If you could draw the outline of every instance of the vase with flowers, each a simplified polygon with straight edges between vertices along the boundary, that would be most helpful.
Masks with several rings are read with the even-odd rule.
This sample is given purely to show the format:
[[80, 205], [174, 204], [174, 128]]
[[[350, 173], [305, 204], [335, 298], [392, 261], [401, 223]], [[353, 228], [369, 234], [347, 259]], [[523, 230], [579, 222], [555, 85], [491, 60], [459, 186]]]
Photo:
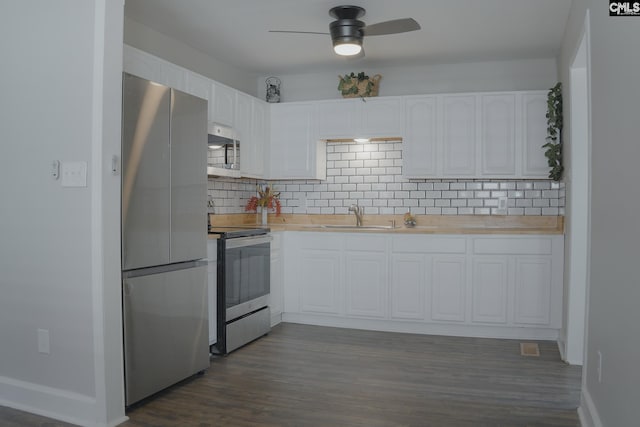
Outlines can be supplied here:
[[249, 212], [250, 211], [258, 212], [259, 207], [262, 215], [261, 220], [261, 225], [267, 225], [267, 218], [268, 210], [275, 210], [276, 216], [279, 216], [281, 212], [281, 204], [279, 199], [280, 193], [278, 192], [274, 192], [271, 186], [267, 184], [263, 189], [259, 184], [257, 187], [257, 195], [250, 198], [245, 207], [245, 211]]

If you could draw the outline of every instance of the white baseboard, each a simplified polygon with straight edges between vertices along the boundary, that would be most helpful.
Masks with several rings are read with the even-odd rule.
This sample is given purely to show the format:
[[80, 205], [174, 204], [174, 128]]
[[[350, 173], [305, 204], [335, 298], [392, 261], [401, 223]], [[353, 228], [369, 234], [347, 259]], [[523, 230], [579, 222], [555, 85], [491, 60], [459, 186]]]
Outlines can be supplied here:
[[578, 414], [580, 421], [582, 427], [604, 427], [593, 401], [588, 391], [583, 387], [582, 391], [581, 400], [581, 404], [578, 410]]
[[558, 329], [526, 327], [508, 327], [442, 323], [430, 323], [394, 320], [362, 319], [316, 314], [286, 313], [282, 313], [282, 321], [287, 322], [323, 326], [370, 330], [407, 333], [485, 338], [520, 339], [554, 341], [558, 339]]
[[0, 405], [77, 425], [96, 427], [113, 427], [127, 420], [127, 417], [107, 423], [96, 423], [96, 401], [94, 397], [89, 396], [18, 380], [6, 377], [0, 376]]

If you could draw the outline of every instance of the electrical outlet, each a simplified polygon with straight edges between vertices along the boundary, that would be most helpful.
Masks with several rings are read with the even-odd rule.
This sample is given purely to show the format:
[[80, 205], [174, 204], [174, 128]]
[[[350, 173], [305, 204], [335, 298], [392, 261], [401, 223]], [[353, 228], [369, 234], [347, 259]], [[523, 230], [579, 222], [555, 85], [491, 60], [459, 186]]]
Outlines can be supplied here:
[[598, 358], [597, 363], [597, 375], [598, 383], [601, 383], [602, 381], [602, 355], [600, 351], [598, 349], [597, 354]]
[[49, 330], [45, 329], [37, 329], [38, 348], [38, 352], [44, 354], [50, 354], [50, 341]]

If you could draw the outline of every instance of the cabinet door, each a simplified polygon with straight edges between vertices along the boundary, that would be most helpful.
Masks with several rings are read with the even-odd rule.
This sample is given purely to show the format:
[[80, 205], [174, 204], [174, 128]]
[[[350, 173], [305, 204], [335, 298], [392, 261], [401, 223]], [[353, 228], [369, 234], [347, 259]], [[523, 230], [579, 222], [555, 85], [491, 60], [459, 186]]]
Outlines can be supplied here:
[[465, 256], [442, 256], [438, 255], [433, 257], [432, 291], [431, 300], [431, 317], [433, 320], [450, 321], [456, 321], [461, 322], [465, 320], [466, 268]]
[[436, 176], [438, 160], [437, 155], [437, 96], [424, 97], [407, 99], [404, 106], [405, 116], [405, 135], [403, 143], [403, 173], [405, 177], [419, 178]]
[[481, 95], [481, 137], [480, 141], [481, 175], [491, 177], [515, 176], [516, 170], [516, 141], [515, 116], [516, 98], [515, 94], [499, 94], [495, 95]]
[[236, 93], [234, 89], [228, 87], [214, 82], [212, 85], [211, 94], [212, 98], [210, 101], [211, 105], [210, 110], [210, 121], [220, 124], [232, 127], [235, 125], [234, 120]]
[[252, 126], [251, 120], [252, 118], [252, 101], [251, 97], [245, 94], [237, 92], [235, 102], [234, 127], [236, 133], [236, 137], [239, 142], [239, 166], [242, 174], [251, 168], [253, 162], [252, 155], [254, 150], [251, 130]]
[[124, 45], [123, 52], [123, 67], [124, 71], [139, 77], [159, 83], [164, 84], [161, 80], [160, 67], [161, 60], [147, 53], [130, 46]]
[[546, 117], [546, 113], [547, 103], [546, 94], [539, 92], [525, 93], [522, 96], [523, 121], [522, 125], [523, 167], [522, 173], [523, 177], [529, 177], [548, 178], [549, 170], [548, 162], [544, 154], [545, 150], [542, 146], [546, 143], [547, 130]]
[[160, 64], [160, 83], [179, 90], [185, 92], [186, 92], [187, 88], [187, 71], [184, 69], [168, 62], [162, 61]]
[[326, 163], [319, 161], [324, 146], [319, 143], [317, 136], [315, 107], [313, 103], [293, 103], [289, 104], [271, 104], [271, 129], [269, 174], [271, 179], [324, 179], [326, 175]]
[[385, 253], [365, 252], [347, 252], [346, 257], [346, 273], [347, 307], [347, 315], [352, 316], [359, 316], [383, 318], [386, 317], [387, 293], [387, 262]]
[[476, 175], [476, 95], [452, 95], [443, 97], [443, 139], [442, 143], [443, 163], [442, 175], [448, 177], [470, 177]]
[[359, 100], [350, 100], [322, 101], [318, 103], [318, 130], [319, 138], [323, 139], [346, 138], [353, 138], [358, 136], [356, 130], [356, 123], [357, 103]]
[[273, 239], [271, 243], [271, 259], [270, 282], [270, 300], [269, 304], [272, 318], [272, 326], [280, 322], [284, 304], [284, 283], [283, 270], [282, 247], [282, 233], [276, 232], [272, 232]]
[[508, 281], [508, 261], [507, 256], [497, 256], [493, 257], [476, 257], [473, 262], [472, 293], [472, 322], [499, 323], [503, 324], [507, 322], [507, 303]]
[[343, 298], [341, 291], [340, 268], [340, 254], [334, 251], [301, 249], [300, 254], [300, 271], [304, 274], [297, 280], [300, 287], [300, 304], [301, 312], [311, 313], [340, 314], [341, 310], [340, 306], [340, 302]]
[[397, 319], [425, 319], [425, 288], [427, 285], [425, 264], [425, 256], [420, 254], [393, 254], [391, 261], [391, 267], [392, 271], [391, 276], [391, 317]]
[[550, 323], [550, 298], [552, 285], [551, 262], [550, 258], [546, 257], [536, 257], [532, 258], [518, 257], [516, 261], [515, 296], [515, 303], [514, 322], [520, 324], [547, 325]]
[[186, 77], [187, 71], [184, 69], [164, 60], [132, 47], [125, 45], [123, 52], [123, 70], [134, 75], [163, 85], [183, 91], [187, 89]]
[[265, 160], [264, 151], [268, 133], [268, 105], [264, 102], [253, 98], [252, 103], [251, 138], [251, 144], [248, 150], [242, 145], [242, 151], [243, 155], [241, 159], [246, 168], [243, 168], [243, 176], [255, 178], [261, 178], [264, 176]]
[[359, 135], [354, 136], [371, 137], [403, 137], [402, 126], [402, 114], [403, 110], [402, 99], [398, 97], [386, 97], [384, 98], [368, 98], [366, 100], [360, 100], [358, 104], [360, 111]]
[[199, 75], [191, 72], [187, 72], [186, 77], [186, 92], [192, 95], [208, 100], [210, 99], [211, 84], [209, 79]]
[[207, 240], [207, 249], [208, 267], [207, 271], [208, 277], [208, 304], [209, 326], [209, 345], [215, 344], [217, 341], [217, 266], [217, 240]]

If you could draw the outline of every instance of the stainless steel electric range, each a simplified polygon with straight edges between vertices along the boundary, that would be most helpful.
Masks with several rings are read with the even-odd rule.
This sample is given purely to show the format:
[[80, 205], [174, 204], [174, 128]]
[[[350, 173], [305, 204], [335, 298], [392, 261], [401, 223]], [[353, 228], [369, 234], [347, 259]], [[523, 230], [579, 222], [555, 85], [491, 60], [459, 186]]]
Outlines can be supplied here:
[[212, 352], [218, 354], [226, 354], [270, 332], [270, 311], [269, 307], [270, 281], [270, 243], [272, 239], [269, 228], [221, 227], [213, 227], [208, 233], [218, 235], [217, 282], [217, 343], [212, 347]]

